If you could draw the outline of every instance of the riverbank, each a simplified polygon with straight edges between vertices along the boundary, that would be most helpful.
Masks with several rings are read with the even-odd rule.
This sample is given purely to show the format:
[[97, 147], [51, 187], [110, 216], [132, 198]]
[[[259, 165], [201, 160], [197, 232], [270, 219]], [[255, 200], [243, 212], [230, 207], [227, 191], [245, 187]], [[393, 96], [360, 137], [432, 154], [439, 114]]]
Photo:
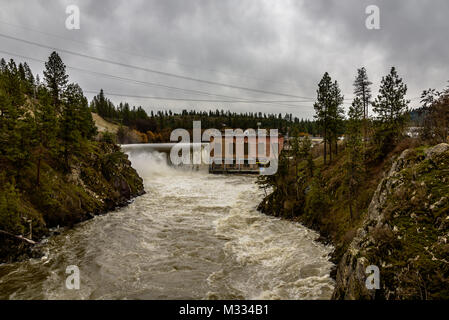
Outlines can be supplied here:
[[[71, 227], [78, 223], [128, 204], [131, 199], [144, 193], [143, 181], [132, 167], [127, 155], [122, 152], [118, 146], [111, 142], [105, 141], [91, 141], [87, 147], [71, 160], [69, 173], [59, 169], [58, 159], [49, 155], [41, 160], [40, 167], [40, 178], [39, 185], [35, 184], [33, 179], [36, 168], [32, 165], [23, 171], [15, 185], [7, 184], [2, 191], [3, 201], [11, 213], [17, 212], [15, 216], [10, 214], [8, 224], [2, 221], [2, 225], [9, 227], [8, 234], [0, 234], [1, 241], [0, 250], [0, 262], [10, 262], [25, 259], [39, 254], [31, 242], [37, 242], [51, 234], [51, 229], [58, 227]], [[18, 236], [31, 240], [26, 241]]]
[[[319, 159], [315, 159], [316, 171], [314, 177], [307, 179], [298, 197], [298, 193], [278, 190], [268, 195], [259, 206], [259, 210], [265, 213], [295, 220], [319, 232], [321, 241], [334, 243], [335, 249], [332, 255], [332, 260], [337, 266], [331, 275], [336, 281], [336, 287], [333, 295], [333, 299], [447, 299], [448, 288], [447, 275], [448, 236], [449, 226], [448, 220], [449, 206], [446, 196], [449, 192], [446, 181], [449, 181], [449, 145], [443, 144], [431, 148], [404, 143], [401, 148], [394, 150], [382, 163], [372, 164], [367, 169], [367, 176], [362, 193], [355, 200], [352, 216], [342, 187], [343, 183], [344, 160], [341, 155], [331, 166], [323, 166]], [[377, 265], [380, 269], [382, 287], [378, 290], [367, 290], [365, 286], [366, 275], [365, 270], [368, 265]], [[299, 170], [306, 170], [305, 166]]]

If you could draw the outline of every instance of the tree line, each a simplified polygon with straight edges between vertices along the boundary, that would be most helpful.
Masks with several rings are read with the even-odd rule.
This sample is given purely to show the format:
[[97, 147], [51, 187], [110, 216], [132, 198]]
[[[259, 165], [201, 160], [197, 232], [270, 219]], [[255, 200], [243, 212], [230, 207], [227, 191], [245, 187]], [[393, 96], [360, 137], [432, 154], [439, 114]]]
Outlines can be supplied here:
[[[303, 134], [316, 135], [320, 133], [317, 121], [293, 117], [292, 113], [280, 114], [253, 112], [238, 113], [219, 109], [205, 111], [189, 110], [185, 109], [178, 113], [171, 110], [160, 110], [156, 111], [152, 110], [149, 114], [140, 106], [131, 106], [127, 103], [120, 102], [116, 107], [106, 96], [101, 89], [100, 93], [94, 97], [90, 105], [91, 111], [97, 113], [102, 117], [109, 121], [125, 126], [147, 135], [149, 142], [160, 142], [169, 141], [170, 134], [174, 129], [181, 128], [191, 130], [193, 121], [201, 121], [203, 128], [240, 128], [244, 130], [250, 128], [255, 129], [259, 127], [267, 129], [272, 128], [277, 128], [281, 134], [288, 134], [293, 128]], [[123, 127], [119, 132], [119, 137], [125, 133]]]
[[59, 156], [65, 161], [61, 163], [65, 170], [68, 170], [70, 156], [82, 147], [83, 142], [93, 139], [97, 132], [92, 118], [87, 99], [79, 85], [75, 83], [69, 83], [65, 65], [57, 53], [53, 52], [45, 63], [44, 82], [40, 81], [39, 76], [34, 77], [28, 65], [24, 63], [17, 64], [12, 58], [8, 63], [3, 59], [0, 60], [0, 159], [2, 166], [15, 168], [16, 176], [33, 160], [37, 165], [36, 182], [39, 185], [39, 165], [44, 152]]
[[[0, 59], [0, 219], [0, 229], [11, 234], [22, 234], [25, 220], [32, 214], [33, 209], [24, 207], [24, 202], [20, 200], [23, 195], [46, 194], [41, 185], [41, 175], [43, 163], [49, 164], [59, 172], [70, 173], [70, 162], [73, 156], [90, 147], [90, 142], [98, 134], [87, 101], [79, 85], [75, 83], [69, 83], [65, 65], [57, 53], [53, 52], [45, 64], [43, 82], [38, 75], [34, 76], [27, 63], [17, 63], [12, 59], [8, 61]], [[52, 202], [51, 198], [45, 201]]]

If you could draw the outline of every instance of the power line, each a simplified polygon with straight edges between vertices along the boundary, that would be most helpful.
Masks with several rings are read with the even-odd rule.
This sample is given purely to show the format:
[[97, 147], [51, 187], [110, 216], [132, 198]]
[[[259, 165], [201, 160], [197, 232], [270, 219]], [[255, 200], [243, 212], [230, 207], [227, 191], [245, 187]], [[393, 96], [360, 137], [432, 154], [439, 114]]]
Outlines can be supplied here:
[[[182, 63], [175, 61], [166, 60], [155, 57], [125, 51], [105, 46], [63, 37], [62, 36], [27, 27], [9, 23], [1, 20], [0, 23], [14, 27], [42, 34], [48, 36], [82, 44], [86, 46], [93, 46], [118, 52], [119, 53], [135, 56], [158, 61], [168, 63], [178, 64], [178, 65], [210, 71], [220, 74], [236, 77], [243, 77], [265, 82], [278, 83], [293, 85], [293, 83], [275, 81], [257, 78], [246, 75], [238, 75], [227, 73], [213, 69], [200, 67]], [[22, 39], [15, 38], [4, 34], [0, 34], [2, 36], [13, 40], [22, 41], [31, 44], [55, 50], [59, 50], [70, 54], [79, 55], [83, 57], [88, 58], [86, 55], [70, 52], [67, 50], [50, 47]], [[307, 99], [311, 102], [315, 101], [315, 98], [307, 97], [303, 97], [286, 94], [286, 95], [303, 99]], [[236, 88], [244, 90], [250, 89], [251, 91], [259, 89], [253, 89], [234, 86]], [[278, 95], [278, 93], [260, 90], [264, 93]], [[194, 90], [172, 87], [175, 89], [190, 91], [193, 93]], [[423, 97], [414, 97], [409, 100], [414, 100], [420, 99]], [[44, 61], [27, 57], [28, 59], [45, 62]], [[105, 62], [117, 64], [116, 62], [110, 61], [103, 61]], [[91, 59], [102, 59], [95, 57], [88, 57]], [[87, 70], [78, 69], [79, 71], [90, 72]], [[228, 97], [230, 96], [212, 94], [218, 96]], [[129, 79], [134, 82], [142, 82], [137, 80]], [[353, 98], [346, 98], [343, 100], [353, 100]], [[308, 101], [291, 101], [294, 102], [310, 102]], [[195, 79], [201, 81], [208, 82], [207, 80]], [[74, 66], [70, 68], [77, 70]], [[13, 54], [9, 54], [15, 56], [20, 56]], [[188, 80], [194, 80], [188, 77]], [[162, 84], [153, 84], [158, 85], [163, 86]], [[0, 51], [8, 54], [8, 52]], [[133, 68], [136, 66], [128, 66]], [[230, 88], [234, 88], [232, 84]], [[108, 75], [114, 77], [116, 76]], [[118, 62], [119, 65], [122, 65]], [[180, 75], [178, 76], [185, 77]], [[224, 84], [222, 85], [229, 86]]]
[[254, 77], [248, 75], [238, 74], [233, 74], [225, 72], [210, 68], [206, 68], [183, 63], [175, 61], [168, 60], [157, 57], [139, 54], [137, 53], [120, 50], [106, 46], [98, 44], [90, 43], [68, 38], [58, 35], [46, 32], [29, 27], [14, 24], [3, 21], [0, 21], [0, 23], [17, 28], [30, 31], [52, 37], [81, 44], [90, 47], [94, 46], [112, 51], [123, 54], [134, 56], [166, 63], [174, 64], [190, 68], [193, 68], [201, 70], [210, 71], [215, 73], [238, 78], [245, 78], [265, 82], [275, 83], [287, 85], [291, 86], [295, 86], [296, 84], [290, 82], [280, 81], [275, 81], [267, 79], [262, 79]]
[[[166, 89], [184, 91], [181, 93], [185, 94], [184, 92], [200, 95], [212, 96], [225, 98], [232, 99], [236, 102], [240, 102], [245, 103], [254, 102], [268, 104], [272, 103], [276, 103], [276, 105], [288, 106], [294, 108], [298, 106], [294, 105], [283, 104], [287, 103], [310, 102], [307, 100], [270, 101], [260, 100], [255, 101], [250, 99], [234, 97], [231, 96], [215, 94], [207, 92], [187, 89], [170, 86], [158, 83], [154, 83], [116, 76], [109, 74], [98, 72], [93, 71], [66, 65], [66, 67], [74, 70], [84, 72], [96, 76], [100, 76], [113, 79], [115, 80], [126, 81], [152, 87], [160, 87]], [[46, 62], [43, 60], [29, 57], [22, 55], [12, 53], [4, 50], [0, 50], [0, 52], [8, 55], [31, 60], [43, 63]], [[206, 100], [184, 99], [179, 99], [185, 101], [199, 101], [222, 102], [232, 102], [227, 100]], [[179, 100], [176, 98], [171, 98], [165, 97], [160, 100]], [[97, 91], [92, 93], [97, 93]]]
[[175, 78], [213, 85], [254, 92], [266, 94], [275, 95], [293, 98], [308, 99], [315, 99], [309, 97], [299, 96], [291, 94], [275, 92], [252, 88], [245, 87], [201, 79], [180, 75], [147, 68], [140, 67], [132, 65], [110, 60], [92, 56], [68, 50], [45, 45], [31, 41], [26, 40], [7, 35], [0, 33], [1, 37], [9, 39], [48, 49], [55, 50], [69, 54], [93, 60], [129, 68], [134, 69], [165, 76]]
[[[250, 100], [220, 100], [198, 99], [194, 99], [174, 98], [166, 97], [148, 96], [132, 95], [128, 94], [114, 93], [104, 91], [104, 95], [115, 96], [133, 98], [143, 99], [164, 100], [173, 101], [196, 102], [208, 102], [215, 103], [213, 102], [222, 103], [271, 103], [286, 102], [284, 101]], [[98, 93], [98, 90], [86, 90], [83, 92], [92, 93]], [[295, 106], [298, 107], [309, 107], [311, 106], [306, 106]]]

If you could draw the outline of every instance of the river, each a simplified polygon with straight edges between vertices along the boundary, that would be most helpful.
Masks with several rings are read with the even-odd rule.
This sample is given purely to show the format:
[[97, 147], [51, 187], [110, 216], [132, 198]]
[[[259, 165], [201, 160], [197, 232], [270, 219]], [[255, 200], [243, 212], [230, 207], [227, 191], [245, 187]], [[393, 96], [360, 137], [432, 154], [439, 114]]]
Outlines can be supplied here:
[[[146, 194], [137, 198], [129, 205], [108, 214], [96, 217], [58, 235], [45, 240], [43, 257], [12, 264], [0, 264], [0, 299], [330, 299], [334, 284], [329, 275], [332, 265], [327, 258], [332, 248], [314, 241], [319, 235], [297, 223], [266, 216], [255, 209], [264, 194], [255, 184], [256, 176], [226, 175], [211, 175], [203, 171], [182, 170], [167, 166], [161, 155], [155, 152], [140, 152], [130, 156], [133, 165], [144, 179]], [[70, 290], [66, 288], [66, 268], [70, 265], [77, 265], [80, 271], [80, 290]]]

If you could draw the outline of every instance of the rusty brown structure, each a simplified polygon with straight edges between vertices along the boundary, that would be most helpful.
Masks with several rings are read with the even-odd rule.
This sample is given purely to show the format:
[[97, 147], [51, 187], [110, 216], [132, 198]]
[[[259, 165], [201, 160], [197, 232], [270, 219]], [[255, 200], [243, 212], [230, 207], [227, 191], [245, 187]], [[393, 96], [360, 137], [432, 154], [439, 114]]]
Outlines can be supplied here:
[[[213, 160], [209, 166], [209, 173], [260, 173], [260, 168], [267, 165], [271, 158], [278, 158], [284, 146], [284, 136], [278, 135], [276, 144], [272, 140], [270, 135], [260, 136], [255, 133], [233, 134], [222, 133], [220, 138], [211, 137], [210, 143], [211, 149], [210, 155]], [[259, 148], [265, 148], [264, 152]], [[221, 153], [216, 151], [221, 149]], [[260, 154], [264, 155], [262, 158]]]

